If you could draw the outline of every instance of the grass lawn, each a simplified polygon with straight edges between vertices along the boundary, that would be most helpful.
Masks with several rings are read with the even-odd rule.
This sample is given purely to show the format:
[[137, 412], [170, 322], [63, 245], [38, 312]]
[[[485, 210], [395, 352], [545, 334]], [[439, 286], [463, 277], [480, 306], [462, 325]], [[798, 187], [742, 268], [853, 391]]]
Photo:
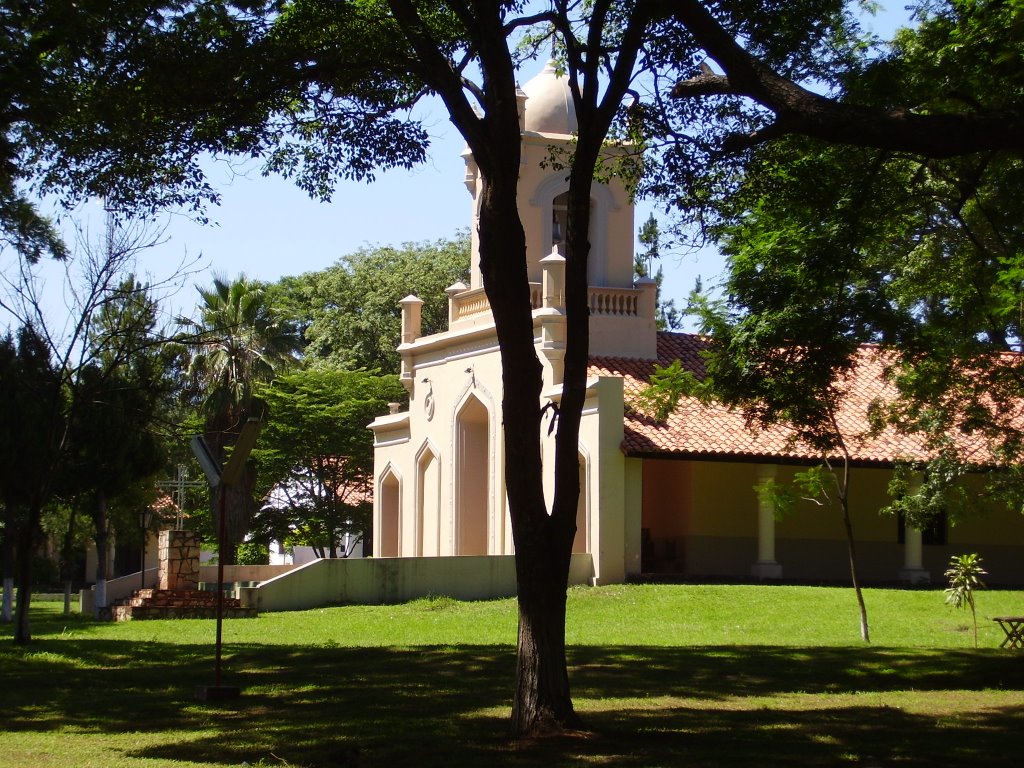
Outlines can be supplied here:
[[574, 699], [587, 731], [528, 743], [507, 738], [516, 620], [514, 600], [461, 603], [440, 597], [397, 606], [345, 606], [225, 622], [224, 683], [243, 687], [241, 699], [207, 704], [194, 700], [194, 687], [213, 683], [213, 621], [185, 620], [104, 624], [61, 614], [59, 602], [35, 606], [32, 645], [14, 646], [9, 625], [0, 627], [0, 765], [4, 768], [157, 768], [271, 766], [322, 768], [357, 766], [880, 766], [1020, 766], [1024, 723], [1024, 654], [998, 649], [1003, 634], [987, 617], [1024, 613], [1024, 591], [979, 592], [979, 649], [974, 649], [969, 614], [945, 607], [941, 590], [866, 590], [873, 645], [859, 643], [855, 600], [850, 589], [774, 586], [640, 585], [570, 590], [567, 634]]

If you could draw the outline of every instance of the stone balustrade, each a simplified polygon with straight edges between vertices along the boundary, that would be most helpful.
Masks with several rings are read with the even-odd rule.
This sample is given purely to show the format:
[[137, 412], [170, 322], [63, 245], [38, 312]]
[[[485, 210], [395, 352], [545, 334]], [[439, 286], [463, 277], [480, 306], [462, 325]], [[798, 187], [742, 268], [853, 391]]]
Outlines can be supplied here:
[[[588, 290], [588, 304], [591, 315], [630, 317], [639, 317], [641, 313], [641, 300], [642, 291], [635, 288], [623, 288], [591, 286]], [[451, 308], [450, 317], [452, 323], [478, 318], [491, 313], [490, 304], [482, 287], [465, 291], [451, 297]], [[540, 283], [530, 283], [531, 306], [535, 311], [543, 306], [542, 287]]]
[[639, 317], [639, 300], [641, 293], [638, 289], [631, 288], [590, 287], [588, 291], [588, 302], [591, 315], [605, 315]]

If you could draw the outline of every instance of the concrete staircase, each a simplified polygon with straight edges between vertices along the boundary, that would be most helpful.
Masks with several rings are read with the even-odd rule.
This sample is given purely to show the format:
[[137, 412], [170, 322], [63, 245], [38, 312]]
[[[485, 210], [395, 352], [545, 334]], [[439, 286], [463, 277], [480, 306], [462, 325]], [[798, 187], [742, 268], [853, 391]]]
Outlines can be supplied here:
[[[137, 591], [130, 597], [117, 602], [110, 607], [110, 618], [115, 621], [179, 618], [217, 618], [217, 595], [216, 591], [196, 590], [174, 590], [142, 589]], [[253, 608], [242, 608], [238, 599], [225, 597], [223, 605], [223, 618], [255, 618], [258, 612]]]

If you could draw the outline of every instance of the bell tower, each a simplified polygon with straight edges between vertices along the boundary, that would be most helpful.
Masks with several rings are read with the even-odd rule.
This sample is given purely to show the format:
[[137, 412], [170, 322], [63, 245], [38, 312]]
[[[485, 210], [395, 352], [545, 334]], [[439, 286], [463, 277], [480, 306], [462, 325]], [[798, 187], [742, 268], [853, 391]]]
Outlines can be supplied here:
[[[560, 76], [553, 61], [549, 63], [517, 92], [522, 140], [518, 201], [519, 213], [526, 234], [528, 271], [534, 297], [534, 310], [544, 310], [542, 344], [553, 365], [558, 344], [557, 314], [560, 308], [545, 287], [545, 269], [557, 269], [552, 258], [565, 254], [561, 246], [566, 230], [568, 179], [566, 170], [557, 168], [560, 160], [567, 162], [578, 127], [576, 112], [568, 77]], [[614, 177], [606, 183], [595, 182], [591, 189], [590, 251], [588, 257], [588, 275], [592, 355], [656, 358], [656, 328], [654, 317], [656, 285], [647, 277], [634, 282], [634, 205], [621, 181]], [[483, 290], [480, 271], [477, 209], [480, 190], [479, 173], [469, 150], [463, 154], [466, 164], [465, 183], [472, 197], [472, 252], [470, 292]], [[454, 305], [465, 300], [458, 297], [467, 288], [460, 284], [452, 295]], [[608, 153], [621, 151], [609, 146]]]
[[[567, 173], [552, 166], [568, 160], [577, 128], [576, 113], [568, 78], [559, 75], [553, 61], [549, 61], [541, 72], [522, 86], [518, 94], [522, 135], [522, 165], [519, 184], [519, 211], [526, 235], [529, 276], [531, 282], [540, 283], [542, 279], [540, 262], [559, 246], [566, 230]], [[588, 281], [592, 286], [630, 288], [633, 282], [633, 205], [622, 184], [613, 179], [609, 184], [594, 183], [591, 198], [592, 211], [590, 234], [591, 249], [588, 261]], [[479, 178], [471, 153], [467, 150], [463, 156], [466, 163], [465, 183], [472, 197], [472, 257], [471, 288], [482, 287], [476, 231]]]

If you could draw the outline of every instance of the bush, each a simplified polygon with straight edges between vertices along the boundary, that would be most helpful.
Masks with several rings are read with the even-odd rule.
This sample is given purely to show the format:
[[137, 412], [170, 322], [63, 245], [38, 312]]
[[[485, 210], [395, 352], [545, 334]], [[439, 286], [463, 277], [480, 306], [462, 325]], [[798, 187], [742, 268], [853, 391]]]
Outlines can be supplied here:
[[239, 565], [265, 565], [269, 564], [269, 549], [268, 545], [261, 543], [249, 541], [239, 544], [236, 551], [236, 563]]

